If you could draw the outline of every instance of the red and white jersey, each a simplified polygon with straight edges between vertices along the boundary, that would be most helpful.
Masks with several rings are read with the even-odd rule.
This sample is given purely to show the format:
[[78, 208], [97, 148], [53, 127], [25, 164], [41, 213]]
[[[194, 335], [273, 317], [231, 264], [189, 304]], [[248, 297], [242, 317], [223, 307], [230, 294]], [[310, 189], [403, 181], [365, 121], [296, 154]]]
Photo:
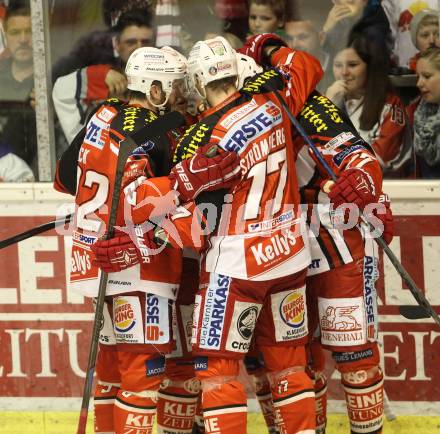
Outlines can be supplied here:
[[363, 107], [363, 100], [353, 100], [345, 101], [345, 109], [352, 123], [361, 136], [372, 148], [383, 169], [396, 172], [401, 168], [403, 164], [409, 160], [411, 156], [411, 149], [405, 146], [405, 139], [412, 141], [412, 137], [405, 137], [405, 133], [411, 136], [408, 116], [404, 105], [400, 98], [393, 93], [388, 93], [378, 122], [369, 130], [362, 130], [360, 126], [360, 118]]
[[[76, 161], [60, 160], [57, 170], [55, 186], [58, 190], [65, 191], [69, 189], [62, 185], [60, 173], [73, 164], [77, 165], [77, 185], [75, 201], [76, 206], [75, 221], [72, 244], [70, 283], [71, 288], [92, 297], [97, 295], [100, 275], [100, 270], [92, 264], [93, 254], [90, 248], [97, 238], [105, 233], [108, 221], [115, 181], [116, 167], [120, 143], [128, 133], [132, 133], [158, 118], [153, 112], [144, 108], [122, 104], [106, 104], [101, 106], [88, 122], [86, 132]], [[106, 295], [110, 295], [136, 291], [140, 291], [157, 294], [172, 299], [176, 297], [180, 281], [181, 263], [181, 251], [177, 249], [164, 249], [154, 260], [154, 268], [147, 264], [137, 265], [118, 273], [109, 273]], [[136, 179], [146, 179], [153, 174], [152, 167], [157, 175], [166, 175], [170, 168], [170, 143], [164, 139], [159, 139], [154, 142], [148, 141], [134, 151], [127, 161], [122, 186], [130, 184]], [[118, 215], [118, 225], [124, 226], [124, 208], [121, 204]]]
[[[331, 179], [323, 166], [300, 137], [296, 135], [295, 142], [296, 146], [301, 148], [296, 162], [296, 169], [300, 186], [301, 202], [306, 205], [309, 228], [309, 238], [312, 260], [308, 270], [309, 275], [318, 274], [351, 262], [362, 257], [364, 252], [363, 228], [357, 226], [352, 229], [341, 231], [334, 228], [334, 222], [344, 217], [339, 213], [334, 211], [327, 194], [321, 190], [320, 185], [326, 180]], [[297, 118], [300, 123], [334, 173], [338, 178], [343, 171], [352, 168], [358, 168], [364, 170], [372, 179], [376, 188], [376, 196], [380, 195], [382, 183], [382, 175], [379, 162], [371, 148], [362, 138], [341, 110], [326, 97], [315, 91], [310, 96]]]
[[[296, 154], [292, 139], [293, 132], [290, 120], [271, 89], [278, 88], [282, 97], [294, 114], [298, 113], [322, 76], [322, 70], [318, 61], [306, 53], [281, 47], [272, 57], [272, 62], [280, 69], [270, 69], [252, 78], [240, 92], [236, 92], [220, 104], [204, 113], [200, 122], [189, 129], [177, 145], [174, 162], [180, 161], [193, 154], [198, 147], [209, 142], [217, 145], [224, 150], [235, 152], [240, 156], [241, 180], [223, 206], [216, 233], [209, 238], [210, 247], [206, 254], [206, 270], [235, 278], [250, 280], [269, 280], [295, 273], [307, 267], [310, 261], [305, 221], [301, 219], [299, 193], [294, 165]], [[209, 202], [212, 195], [208, 194], [199, 200]]]

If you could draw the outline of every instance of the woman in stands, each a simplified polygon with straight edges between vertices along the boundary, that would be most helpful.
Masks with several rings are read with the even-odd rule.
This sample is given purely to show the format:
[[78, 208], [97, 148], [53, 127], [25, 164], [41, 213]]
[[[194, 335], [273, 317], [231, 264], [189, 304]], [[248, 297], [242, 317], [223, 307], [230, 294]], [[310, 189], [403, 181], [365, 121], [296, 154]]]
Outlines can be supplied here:
[[327, 90], [325, 95], [341, 108], [345, 110], [351, 121], [364, 139], [371, 145], [387, 177], [406, 176], [406, 164], [411, 156], [411, 132], [407, 115], [403, 103], [393, 91], [387, 75], [389, 62], [383, 51], [378, 48], [372, 39], [360, 34], [354, 34], [347, 47], [337, 52], [333, 62], [334, 83]]
[[421, 93], [421, 100], [415, 112], [414, 119], [414, 145], [418, 160], [421, 178], [440, 178], [440, 48], [434, 46], [422, 53], [417, 63], [416, 70], [418, 77], [417, 86]]

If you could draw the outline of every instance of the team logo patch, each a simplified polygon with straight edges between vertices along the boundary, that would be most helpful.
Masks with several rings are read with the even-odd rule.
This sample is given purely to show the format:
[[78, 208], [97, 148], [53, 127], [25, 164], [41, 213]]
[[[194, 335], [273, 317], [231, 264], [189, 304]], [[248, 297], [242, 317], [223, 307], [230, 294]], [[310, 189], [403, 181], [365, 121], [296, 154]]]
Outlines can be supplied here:
[[251, 307], [247, 309], [239, 316], [237, 326], [239, 334], [245, 339], [250, 339], [252, 332], [255, 327], [256, 322], [259, 312], [258, 307]]
[[299, 288], [285, 291], [271, 295], [271, 307], [275, 330], [275, 337], [277, 342], [284, 342], [303, 338], [308, 335], [307, 318], [307, 311], [305, 301], [305, 286]]
[[282, 301], [280, 305], [280, 315], [285, 324], [291, 327], [295, 328], [299, 328], [304, 324], [305, 318], [305, 300], [303, 294], [292, 292], [285, 297]]
[[366, 327], [365, 310], [363, 302], [363, 297], [356, 297], [345, 299], [330, 299], [319, 297], [318, 303], [322, 343], [328, 345], [339, 346], [354, 345], [366, 343]]
[[228, 331], [227, 336], [226, 349], [230, 351], [245, 353], [249, 350], [252, 337], [261, 308], [261, 304], [259, 304], [236, 301], [234, 304], [234, 310], [230, 328]]
[[136, 324], [136, 320], [134, 317], [134, 311], [131, 303], [127, 300], [121, 297], [116, 299], [114, 303], [114, 325], [115, 329], [119, 332], [125, 333], [131, 330]]
[[117, 343], [144, 343], [144, 336], [142, 322], [142, 316], [139, 298], [135, 296], [118, 296], [113, 299], [113, 326]]

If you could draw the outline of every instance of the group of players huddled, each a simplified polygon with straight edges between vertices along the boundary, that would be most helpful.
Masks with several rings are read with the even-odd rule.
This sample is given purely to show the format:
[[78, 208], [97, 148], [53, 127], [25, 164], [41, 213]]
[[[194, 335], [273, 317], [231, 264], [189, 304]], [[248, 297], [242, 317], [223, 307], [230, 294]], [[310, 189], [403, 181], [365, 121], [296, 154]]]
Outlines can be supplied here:
[[[126, 68], [130, 101], [109, 100], [99, 106], [58, 162], [55, 189], [75, 195], [76, 208], [70, 286], [87, 296], [97, 297], [100, 269], [109, 273], [97, 365], [97, 382], [94, 395], [95, 433], [152, 433], [155, 417], [159, 433], [246, 434], [247, 394], [239, 373], [243, 361], [250, 376], [270, 433], [325, 433], [326, 420], [326, 388], [324, 348], [331, 351], [341, 376], [352, 433], [381, 433], [383, 409], [383, 379], [377, 342], [378, 321], [375, 287], [378, 253], [372, 234], [360, 217], [362, 211], [389, 243], [394, 227], [389, 202], [382, 191], [382, 174], [377, 158], [346, 117], [331, 101], [315, 90], [323, 74], [319, 62], [308, 53], [292, 50], [276, 34], [253, 35], [237, 53], [222, 36], [195, 43], [187, 59], [171, 48], [140, 47], [130, 55]], [[113, 194], [119, 144], [172, 111], [183, 112], [186, 126], [169, 125], [169, 130], [144, 138], [126, 162], [114, 238], [105, 238]], [[290, 121], [285, 107], [292, 112], [337, 178], [335, 182]], [[196, 118], [185, 113], [188, 95], [196, 95], [200, 113]]]

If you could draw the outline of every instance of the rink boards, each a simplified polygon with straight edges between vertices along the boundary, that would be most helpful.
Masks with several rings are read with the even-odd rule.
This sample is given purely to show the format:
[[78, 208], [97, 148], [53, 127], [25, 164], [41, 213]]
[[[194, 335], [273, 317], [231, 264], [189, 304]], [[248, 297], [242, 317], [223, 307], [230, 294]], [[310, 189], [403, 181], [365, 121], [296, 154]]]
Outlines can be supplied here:
[[[91, 302], [66, 290], [66, 272], [69, 262], [69, 238], [50, 231], [0, 251], [0, 331], [0, 411], [70, 411], [78, 409], [86, 367], [92, 318]], [[399, 316], [397, 305], [414, 303], [413, 299], [386, 257], [382, 264], [383, 273], [378, 285], [380, 301], [380, 339], [383, 344], [386, 391], [396, 414], [440, 416], [440, 387], [433, 387], [440, 384], [440, 330], [432, 320], [409, 321]], [[394, 182], [386, 185], [385, 189], [391, 196], [396, 217], [396, 234], [391, 247], [434, 307], [440, 307], [440, 183], [423, 182], [416, 185]], [[0, 185], [0, 240], [53, 219], [63, 202], [70, 202], [70, 197], [55, 193], [48, 184]], [[330, 365], [330, 412], [343, 412], [342, 392], [339, 387], [336, 373]]]

